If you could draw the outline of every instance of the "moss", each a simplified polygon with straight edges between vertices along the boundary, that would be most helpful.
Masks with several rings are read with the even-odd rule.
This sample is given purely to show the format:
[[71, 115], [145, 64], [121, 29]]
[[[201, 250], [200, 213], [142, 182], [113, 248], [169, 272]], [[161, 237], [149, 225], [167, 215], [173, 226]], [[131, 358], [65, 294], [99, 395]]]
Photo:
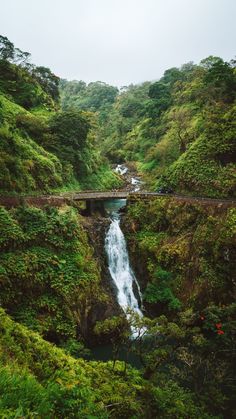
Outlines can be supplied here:
[[[114, 399], [120, 401], [118, 411], [127, 410], [131, 413], [139, 410], [141, 406], [134, 398], [137, 393], [135, 381], [135, 373], [130, 370], [129, 379], [133, 381], [133, 389], [130, 388], [128, 382], [112, 369], [109, 364], [89, 363], [82, 360], [77, 360], [67, 355], [61, 350], [44, 341], [36, 334], [29, 331], [23, 326], [13, 322], [1, 309], [0, 362], [2, 366], [0, 370], [0, 385], [4, 392], [4, 396], [0, 405], [0, 409], [8, 409], [16, 414], [17, 411], [25, 415], [37, 414], [41, 417], [75, 417], [86, 418], [92, 416], [104, 418], [108, 417], [108, 412], [104, 405], [114, 403]], [[8, 379], [8, 385], [5, 389], [4, 377]], [[112, 375], [114, 386], [109, 382]], [[121, 367], [118, 362], [117, 369]]]
[[[174, 297], [178, 298], [184, 307], [193, 307], [200, 310], [206, 306], [209, 302], [214, 301], [218, 304], [227, 304], [233, 300], [234, 291], [233, 272], [233, 266], [235, 255], [235, 240], [236, 236], [235, 225], [235, 208], [224, 209], [220, 207], [202, 206], [196, 203], [185, 203], [169, 198], [157, 198], [148, 203], [138, 202], [129, 206], [126, 224], [130, 248], [133, 253], [133, 259], [137, 261], [142, 260], [142, 268], [138, 266], [138, 270], [146, 273], [146, 278], [139, 278], [146, 288], [147, 301], [154, 303], [150, 295], [151, 290], [157, 296], [156, 291], [159, 292], [160, 288], [169, 288]], [[166, 286], [156, 272], [156, 268], [172, 273], [172, 278]], [[170, 309], [167, 298], [166, 304], [155, 305], [156, 313]]]
[[25, 133], [23, 129], [16, 126], [19, 115], [29, 118], [30, 113], [26, 111], [22, 108], [0, 95], [0, 114], [2, 115], [4, 122], [0, 130], [1, 143], [0, 150], [0, 193], [5, 195], [12, 191], [20, 193], [36, 191], [48, 191], [54, 187], [62, 184], [62, 166], [58, 159], [52, 154], [47, 152], [32, 139], [29, 135]]
[[50, 208], [43, 210], [31, 207], [26, 207], [9, 211], [0, 208], [1, 228], [0, 286], [1, 292], [1, 303], [14, 317], [33, 329], [38, 331], [50, 340], [61, 341], [71, 338], [76, 338], [79, 334], [86, 337], [88, 333], [88, 322], [91, 311], [97, 303], [106, 303], [107, 298], [100, 284], [100, 274], [98, 266], [93, 257], [93, 252], [89, 245], [86, 233], [81, 225], [79, 214], [73, 209], [69, 207], [64, 207], [59, 210]]
[[[68, 152], [72, 159], [76, 161], [80, 168], [80, 176], [75, 175], [72, 165], [63, 158], [57, 157], [50, 148], [50, 144], [54, 141], [49, 135], [49, 121], [56, 112], [49, 109], [40, 108], [34, 109], [32, 113], [0, 94], [0, 120], [2, 123], [0, 130], [0, 136], [1, 140], [0, 149], [0, 194], [4, 195], [15, 194], [36, 194], [40, 192], [48, 193], [62, 191], [88, 189], [110, 189], [121, 185], [121, 179], [114, 173], [98, 152], [97, 147], [89, 140], [83, 150], [77, 156], [72, 148]], [[59, 148], [64, 150], [63, 145]], [[52, 152], [46, 151], [49, 148]]]

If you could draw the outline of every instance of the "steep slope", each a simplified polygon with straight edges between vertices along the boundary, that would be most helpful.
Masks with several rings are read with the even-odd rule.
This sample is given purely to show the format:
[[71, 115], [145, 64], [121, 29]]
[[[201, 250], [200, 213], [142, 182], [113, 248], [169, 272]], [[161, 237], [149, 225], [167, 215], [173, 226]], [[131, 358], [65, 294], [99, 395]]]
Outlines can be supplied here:
[[[220, 204], [210, 205], [194, 202], [181, 202], [174, 198], [159, 198], [146, 202], [134, 199], [130, 202], [123, 226], [127, 236], [132, 263], [142, 288], [145, 313], [164, 328], [151, 343], [146, 360], [146, 376], [157, 382], [167, 368], [167, 378], [172, 379], [185, 387], [191, 388], [211, 413], [224, 418], [233, 418], [235, 414], [234, 396], [235, 392], [234, 372], [235, 356], [236, 309], [235, 298], [236, 294], [235, 273], [236, 243], [236, 207], [225, 207]], [[172, 336], [165, 341], [164, 336], [170, 327]], [[168, 323], [167, 319], [175, 324]]]
[[39, 120], [39, 126], [38, 130], [40, 130], [40, 123], [44, 123], [20, 106], [11, 101], [2, 95], [0, 95], [0, 118], [1, 122], [0, 133], [1, 140], [0, 147], [0, 186], [1, 194], [5, 194], [13, 191], [17, 193], [39, 191], [48, 191], [53, 188], [58, 187], [62, 185], [62, 166], [58, 158], [44, 149], [33, 140], [22, 126], [22, 121], [30, 121], [32, 126], [31, 131]]
[[101, 154], [96, 141], [94, 118], [90, 112], [72, 111], [60, 111], [59, 92], [58, 88], [59, 80], [47, 67], [37, 67], [29, 62], [30, 54], [22, 51], [15, 47], [6, 37], [0, 36], [0, 175], [0, 194], [52, 192], [55, 188], [60, 189], [105, 188], [118, 187], [121, 183], [119, 177], [112, 172], [107, 161]]
[[82, 219], [76, 210], [70, 207], [64, 206], [59, 209], [53, 208], [45, 208], [23, 207], [8, 211], [0, 207], [0, 247], [1, 251], [0, 262], [0, 303], [16, 320], [22, 322], [32, 329], [40, 332], [46, 339], [61, 344], [71, 339], [90, 340], [93, 328], [96, 321], [105, 319], [107, 310], [112, 304], [112, 296], [108, 294], [102, 282], [99, 262], [94, 258], [93, 249], [89, 244], [87, 235], [82, 225]]
[[[236, 180], [235, 176], [236, 164], [236, 122], [235, 110], [236, 84], [235, 61], [225, 62], [220, 57], [209, 57], [197, 65], [190, 63], [183, 65], [180, 69], [172, 68], [166, 71], [161, 79], [154, 83], [144, 83], [136, 86], [131, 85], [121, 90], [115, 99], [114, 104], [107, 109], [97, 109], [98, 121], [98, 136], [103, 152], [113, 162], [134, 161], [145, 178], [147, 186], [153, 189], [168, 186], [173, 188], [176, 192], [213, 197], [225, 197], [236, 196]], [[83, 100], [76, 101], [76, 95], [71, 91], [73, 106], [79, 109], [83, 109]], [[80, 98], [87, 97], [83, 88], [79, 93]]]
[[121, 365], [114, 371], [111, 364], [95, 363], [89, 363], [81, 359], [77, 360], [67, 355], [61, 350], [43, 340], [38, 334], [29, 331], [25, 327], [14, 322], [0, 309], [1, 328], [0, 343], [0, 386], [1, 392], [0, 411], [1, 417], [12, 418], [18, 416], [48, 418], [83, 418], [94, 417], [98, 418], [121, 417], [125, 414], [132, 415], [142, 411], [142, 400], [137, 397], [139, 389], [145, 384], [137, 372], [130, 370], [126, 379], [120, 375]]
[[96, 418], [119, 418], [134, 417], [138, 418], [157, 417], [163, 419], [173, 417], [186, 419], [190, 417], [194, 419], [200, 418], [209, 419], [214, 417], [209, 415], [195, 402], [191, 393], [171, 382], [165, 382], [158, 386], [154, 386], [142, 378], [139, 372], [128, 367], [124, 375], [123, 364], [117, 361], [115, 369], [112, 363], [94, 362], [88, 362], [81, 359], [75, 359], [67, 355], [61, 350], [45, 341], [37, 334], [28, 330], [23, 326], [14, 322], [0, 309], [1, 332], [0, 337], [0, 389], [1, 393], [0, 408], [1, 417], [13, 418], [17, 416], [47, 418], [77, 418], [81, 419]]

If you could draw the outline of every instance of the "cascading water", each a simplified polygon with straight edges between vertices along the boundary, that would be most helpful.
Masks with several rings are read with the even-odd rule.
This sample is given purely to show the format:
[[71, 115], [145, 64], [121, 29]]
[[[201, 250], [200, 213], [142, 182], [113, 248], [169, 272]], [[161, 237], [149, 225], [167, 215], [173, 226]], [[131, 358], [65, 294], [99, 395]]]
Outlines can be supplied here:
[[[139, 285], [130, 265], [128, 253], [125, 239], [120, 227], [120, 217], [119, 213], [114, 211], [111, 215], [111, 223], [105, 239], [105, 247], [108, 258], [109, 270], [112, 278], [117, 288], [117, 299], [119, 304], [125, 313], [128, 308], [137, 313], [138, 313], [141, 318], [143, 315], [139, 307], [138, 301], [133, 292], [133, 286], [135, 282], [141, 302], [142, 301], [140, 289]], [[132, 328], [132, 335], [134, 335], [134, 331]]]

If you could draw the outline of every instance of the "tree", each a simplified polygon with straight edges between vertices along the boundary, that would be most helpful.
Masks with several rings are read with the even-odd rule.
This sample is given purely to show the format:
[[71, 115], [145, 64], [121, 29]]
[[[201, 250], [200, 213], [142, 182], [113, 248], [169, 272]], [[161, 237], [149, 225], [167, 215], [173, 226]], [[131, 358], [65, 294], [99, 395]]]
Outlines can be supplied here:
[[52, 72], [49, 68], [41, 66], [34, 68], [32, 73], [35, 79], [39, 82], [42, 87], [53, 99], [57, 101], [59, 98], [59, 77], [58, 77], [54, 74]]
[[164, 72], [164, 76], [160, 79], [165, 83], [170, 83], [168, 84], [173, 85], [176, 81], [183, 80], [183, 72], [178, 69], [179, 68], [174, 67], [169, 69]]
[[212, 55], [200, 61], [200, 66], [207, 70], [211, 69], [214, 65], [220, 62], [224, 62], [223, 61], [220, 57], [212, 56]]
[[112, 318], [108, 318], [103, 321], [97, 321], [94, 330], [95, 334], [101, 338], [104, 339], [108, 338], [112, 345], [113, 361], [113, 370], [115, 367], [116, 361], [118, 360], [119, 352], [122, 346], [129, 340], [130, 334], [128, 323], [124, 315], [114, 316]]
[[88, 132], [90, 125], [88, 120], [81, 112], [72, 110], [74, 111], [69, 111], [61, 112], [57, 114], [51, 119], [50, 126], [50, 130], [52, 134], [54, 134], [60, 144], [66, 146], [70, 146], [75, 150], [79, 149], [80, 151], [85, 145], [86, 141]]
[[217, 101], [222, 101], [228, 103], [232, 103], [236, 96], [236, 77], [233, 66], [229, 63], [225, 62], [220, 58], [211, 56], [201, 62], [207, 70], [203, 80], [204, 84], [208, 87], [209, 92], [213, 98]]
[[158, 115], [164, 111], [170, 106], [171, 102], [171, 94], [169, 84], [164, 83], [161, 81], [154, 83], [149, 87], [149, 97], [154, 100], [153, 104], [158, 114]]
[[15, 48], [14, 44], [6, 37], [0, 35], [0, 59], [24, 66], [29, 64], [28, 62], [31, 55], [30, 53], [26, 52], [24, 52], [18, 48]]
[[61, 112], [53, 116], [49, 124], [49, 136], [45, 136], [45, 142], [43, 145], [46, 149], [56, 154], [63, 163], [64, 165], [69, 163], [73, 166], [74, 172], [77, 177], [82, 174], [86, 175], [88, 160], [82, 156], [86, 149], [87, 145], [87, 137], [90, 127], [90, 123], [88, 117], [81, 112], [73, 110]]
[[34, 66], [29, 63], [29, 59], [30, 59], [31, 55], [30, 53], [21, 51], [19, 48], [15, 48], [14, 55], [14, 63], [18, 64], [24, 67], [30, 68], [34, 68], [32, 67]]
[[8, 38], [1, 35], [0, 36], [0, 58], [3, 60], [13, 60], [14, 56], [14, 45]]
[[169, 120], [171, 121], [171, 125], [174, 129], [177, 135], [177, 140], [178, 138], [180, 152], [183, 153], [186, 151], [187, 147], [188, 144], [194, 139], [195, 131], [192, 132], [191, 127], [191, 122], [192, 114], [189, 108], [180, 107], [182, 108], [173, 108], [170, 113], [169, 116]]

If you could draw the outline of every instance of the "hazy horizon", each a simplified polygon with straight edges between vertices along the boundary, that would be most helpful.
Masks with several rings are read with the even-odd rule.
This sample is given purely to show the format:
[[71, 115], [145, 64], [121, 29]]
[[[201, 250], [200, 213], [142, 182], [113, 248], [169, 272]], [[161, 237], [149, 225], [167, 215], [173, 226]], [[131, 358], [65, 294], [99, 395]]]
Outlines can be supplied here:
[[98, 80], [117, 86], [121, 86], [155, 80], [161, 77], [165, 70], [172, 67], [178, 67], [187, 62], [192, 61], [196, 63], [210, 55], [220, 56], [227, 61], [235, 57], [236, 27], [235, 23], [236, 11], [236, 0], [144, 0], [69, 0], [65, 1], [61, 0], [20, 0], [8, 0], [1, 8], [0, 22], [1, 26], [1, 34], [8, 37], [17, 47], [32, 54], [32, 63], [48, 67], [60, 77], [70, 80], [83, 80], [87, 83]]

